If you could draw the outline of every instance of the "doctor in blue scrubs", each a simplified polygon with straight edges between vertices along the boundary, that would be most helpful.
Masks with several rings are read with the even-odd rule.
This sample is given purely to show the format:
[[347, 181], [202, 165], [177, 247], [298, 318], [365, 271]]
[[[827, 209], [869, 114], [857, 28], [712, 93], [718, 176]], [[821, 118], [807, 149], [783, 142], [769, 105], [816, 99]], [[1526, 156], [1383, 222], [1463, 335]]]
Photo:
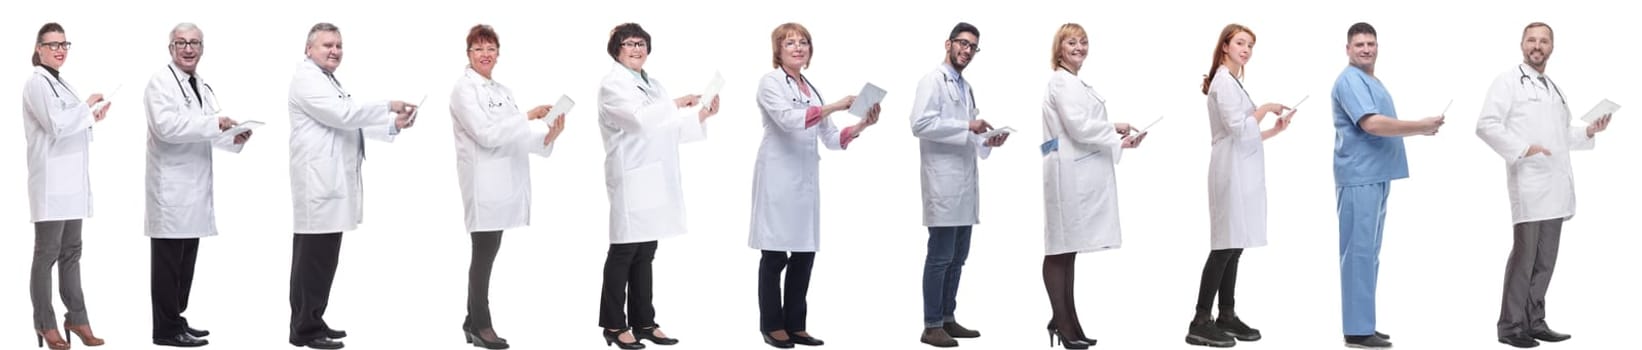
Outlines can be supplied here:
[[1349, 28], [1346, 50], [1350, 63], [1338, 77], [1332, 91], [1332, 100], [1336, 138], [1333, 163], [1339, 216], [1342, 319], [1346, 345], [1355, 348], [1390, 348], [1389, 336], [1375, 330], [1375, 294], [1386, 209], [1390, 181], [1409, 177], [1402, 136], [1435, 135], [1445, 118], [1437, 116], [1416, 120], [1399, 120], [1392, 99], [1385, 87], [1373, 74], [1377, 55], [1377, 32], [1368, 23], [1357, 23]]

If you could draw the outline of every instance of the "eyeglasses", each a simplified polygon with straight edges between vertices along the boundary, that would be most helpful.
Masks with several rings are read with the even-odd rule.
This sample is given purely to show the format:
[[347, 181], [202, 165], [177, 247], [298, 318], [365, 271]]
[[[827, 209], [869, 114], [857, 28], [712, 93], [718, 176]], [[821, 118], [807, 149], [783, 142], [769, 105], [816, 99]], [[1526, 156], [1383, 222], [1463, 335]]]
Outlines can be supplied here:
[[203, 48], [203, 41], [199, 40], [175, 40], [170, 43], [171, 46], [175, 48], [185, 49], [190, 48]]
[[626, 41], [621, 43], [621, 46], [625, 48], [633, 48], [642, 49], [647, 48], [647, 42], [640, 40], [638, 41]]
[[977, 53], [981, 50], [978, 43], [973, 43], [967, 40], [963, 39], [954, 39], [949, 41], [956, 44], [960, 50], [967, 49], [973, 53]]
[[468, 51], [473, 52], [480, 53], [478, 52], [487, 53], [496, 53], [499, 49], [498, 47], [490, 46], [488, 47], [477, 47], [468, 49]]
[[783, 44], [784, 47], [791, 49], [800, 47], [807, 48], [811, 47], [811, 43], [806, 40], [801, 40], [797, 41], [788, 41]]
[[63, 41], [59, 41], [55, 42], [45, 42], [38, 44], [42, 47], [44, 47], [50, 50], [61, 50], [65, 51], [70, 49], [71, 45], [71, 42]]

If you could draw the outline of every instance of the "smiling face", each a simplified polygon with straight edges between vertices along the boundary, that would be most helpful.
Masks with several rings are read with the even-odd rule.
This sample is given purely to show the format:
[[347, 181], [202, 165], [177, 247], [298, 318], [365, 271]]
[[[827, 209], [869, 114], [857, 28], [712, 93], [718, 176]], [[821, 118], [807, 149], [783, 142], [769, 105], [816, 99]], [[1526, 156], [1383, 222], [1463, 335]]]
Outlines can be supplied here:
[[811, 58], [811, 44], [809, 39], [795, 32], [790, 34], [782, 41], [779, 56], [781, 60], [781, 66], [787, 69], [795, 71], [808, 66]]
[[66, 60], [69, 49], [65, 35], [61, 32], [49, 32], [40, 36], [39, 44], [36, 45], [36, 53], [40, 59], [41, 65], [56, 69], [60, 69]]
[[1553, 51], [1554, 47], [1553, 39], [1551, 29], [1545, 26], [1537, 26], [1528, 28], [1524, 32], [1521, 47], [1525, 63], [1539, 70], [1543, 71], [1546, 64]]
[[334, 72], [340, 64], [342, 59], [343, 53], [342, 40], [338, 32], [330, 31], [316, 31], [311, 36], [306, 50], [307, 56], [327, 72]]
[[170, 54], [173, 60], [173, 64], [185, 72], [193, 74], [203, 54], [203, 43], [201, 30], [196, 29], [183, 29], [185, 30], [174, 31], [171, 36], [171, 41], [169, 45]]
[[1086, 58], [1089, 45], [1087, 36], [1070, 36], [1059, 42], [1059, 50], [1060, 54], [1058, 58], [1060, 62], [1069, 68], [1076, 70], [1080, 70]]
[[957, 36], [951, 39], [946, 42], [947, 59], [947, 63], [951, 64], [953, 68], [960, 71], [967, 67], [973, 57], [978, 51], [979, 45], [978, 38], [974, 33], [966, 32], [960, 32]]
[[642, 71], [644, 65], [647, 60], [649, 51], [647, 40], [640, 37], [629, 37], [624, 39], [620, 42], [621, 48], [617, 56], [618, 62], [627, 68], [636, 71]]
[[468, 57], [471, 67], [483, 76], [490, 77], [499, 56], [499, 47], [496, 43], [490, 42], [481, 42], [471, 45], [468, 49]]
[[1254, 45], [1254, 38], [1247, 32], [1241, 31], [1237, 33], [1223, 46], [1222, 51], [1226, 56], [1227, 63], [1240, 67], [1245, 66], [1251, 57]]
[[1348, 42], [1347, 49], [1351, 64], [1367, 71], [1371, 71], [1377, 59], [1377, 35], [1364, 33], [1359, 33], [1351, 36]]

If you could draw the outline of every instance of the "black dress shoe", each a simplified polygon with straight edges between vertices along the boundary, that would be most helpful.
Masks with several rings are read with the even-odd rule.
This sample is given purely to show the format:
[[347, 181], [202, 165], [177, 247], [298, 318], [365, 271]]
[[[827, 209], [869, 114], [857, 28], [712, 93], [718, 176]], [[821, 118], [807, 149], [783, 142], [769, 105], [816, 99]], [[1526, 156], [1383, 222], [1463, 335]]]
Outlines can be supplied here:
[[651, 327], [647, 328], [636, 328], [633, 333], [636, 339], [641, 340], [649, 340], [653, 343], [659, 345], [675, 345], [680, 341], [676, 338], [659, 337], [654, 334], [658, 327]]
[[162, 346], [185, 347], [198, 347], [206, 345], [210, 342], [206, 340], [197, 338], [185, 332], [171, 337], [159, 338], [153, 338], [153, 344]]
[[1571, 335], [1559, 333], [1548, 329], [1530, 333], [1529, 336], [1540, 341], [1551, 342], [1559, 342], [1567, 340], [1571, 338]]
[[198, 329], [193, 328], [185, 326], [185, 333], [191, 336], [196, 338], [209, 336], [211, 334], [208, 330]]
[[1346, 346], [1350, 348], [1367, 349], [1387, 349], [1392, 347], [1392, 343], [1387, 340], [1376, 335], [1352, 336], [1347, 335], [1345, 339]]
[[1387, 334], [1376, 331], [1372, 334], [1375, 336], [1388, 341], [1392, 338]]
[[976, 338], [980, 337], [980, 332], [969, 329], [955, 322], [945, 322], [942, 327], [951, 338]]
[[619, 338], [620, 335], [629, 331], [630, 330], [624, 328], [613, 331], [604, 329], [601, 329], [602, 336], [607, 343], [607, 346], [614, 345], [621, 349], [644, 349], [645, 347], [641, 340], [636, 339], [631, 343], [622, 342]]
[[298, 347], [307, 347], [315, 349], [342, 349], [345, 345], [341, 342], [326, 338], [318, 338], [303, 342], [292, 342], [291, 344]]
[[765, 343], [773, 347], [783, 349], [787, 349], [794, 348], [794, 344], [789, 336], [789, 340], [782, 340], [776, 339], [768, 333], [763, 333], [762, 335]]
[[1518, 348], [1531, 348], [1539, 346], [1539, 342], [1527, 336], [1520, 334], [1514, 334], [1512, 335], [1502, 336], [1497, 339], [1500, 343], [1509, 345]]
[[333, 329], [326, 327], [323, 332], [326, 338], [335, 339], [341, 339], [347, 337], [346, 331]]
[[794, 344], [810, 346], [819, 346], [824, 345], [824, 341], [814, 337], [798, 335], [797, 333], [790, 333], [791, 342]]
[[509, 349], [509, 345], [502, 339], [496, 336], [491, 328], [480, 331], [466, 331], [465, 334], [467, 343], [472, 344], [477, 347], [496, 350], [505, 349]]

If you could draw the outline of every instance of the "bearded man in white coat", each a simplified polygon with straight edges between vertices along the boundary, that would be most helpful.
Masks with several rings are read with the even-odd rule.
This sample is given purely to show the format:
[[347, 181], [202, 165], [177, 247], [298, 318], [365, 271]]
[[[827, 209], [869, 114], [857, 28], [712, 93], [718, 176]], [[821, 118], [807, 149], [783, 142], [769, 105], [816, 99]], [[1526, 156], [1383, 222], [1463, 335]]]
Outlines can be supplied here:
[[1521, 348], [1538, 346], [1538, 341], [1559, 342], [1572, 337], [1551, 330], [1545, 322], [1544, 300], [1556, 262], [1562, 223], [1574, 216], [1575, 202], [1571, 163], [1568, 151], [1593, 149], [1595, 134], [1605, 130], [1612, 115], [1606, 115], [1583, 128], [1571, 126], [1569, 110], [1561, 89], [1545, 74], [1547, 61], [1554, 48], [1552, 29], [1547, 24], [1535, 22], [1526, 26], [1522, 35], [1521, 47], [1524, 61], [1501, 74], [1491, 85], [1477, 123], [1476, 134], [1506, 161], [1508, 191], [1512, 210], [1514, 240], [1505, 273], [1501, 312], [1497, 325], [1499, 342]]

